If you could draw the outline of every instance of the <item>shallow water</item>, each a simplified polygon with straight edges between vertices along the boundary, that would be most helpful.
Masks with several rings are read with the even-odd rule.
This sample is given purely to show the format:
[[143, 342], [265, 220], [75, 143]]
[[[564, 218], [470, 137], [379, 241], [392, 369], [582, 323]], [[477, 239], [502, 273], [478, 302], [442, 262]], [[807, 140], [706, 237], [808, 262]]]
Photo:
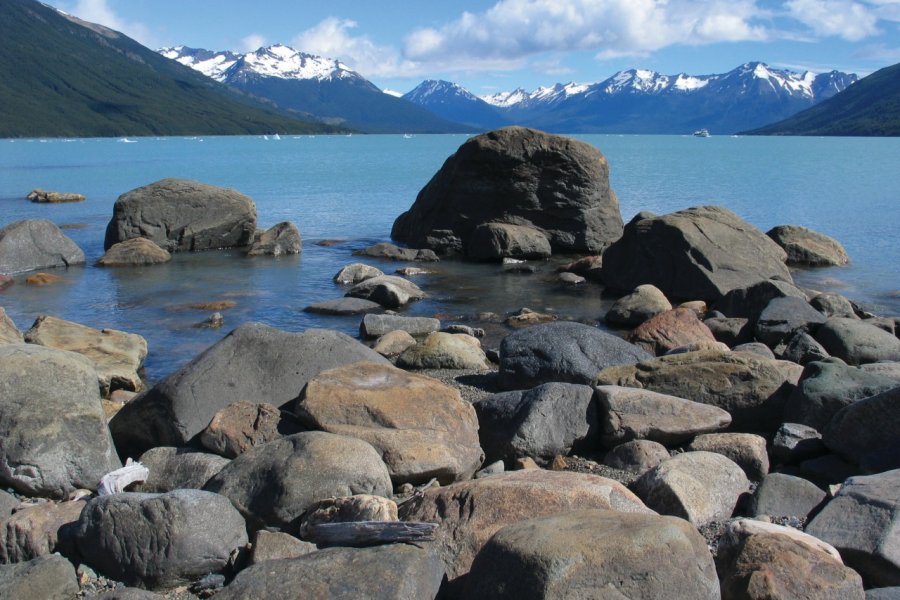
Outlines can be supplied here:
[[[304, 306], [343, 295], [331, 278], [341, 266], [357, 260], [350, 251], [388, 238], [393, 220], [413, 202], [418, 191], [466, 137], [450, 136], [351, 136], [283, 137], [279, 141], [252, 137], [186, 138], [136, 138], [136, 144], [107, 139], [71, 140], [0, 140], [0, 226], [25, 218], [47, 218], [61, 225], [79, 225], [65, 232], [86, 251], [88, 265], [63, 271], [64, 282], [42, 288], [18, 283], [0, 294], [0, 302], [21, 329], [27, 329], [38, 315], [49, 314], [89, 325], [140, 333], [150, 342], [146, 373], [151, 382], [166, 375], [244, 321], [259, 321], [290, 331], [323, 326], [356, 335], [359, 317], [324, 317], [303, 312]], [[851, 266], [797, 272], [798, 284], [837, 291], [883, 314], [900, 314], [900, 246], [897, 229], [900, 213], [900, 138], [756, 138], [656, 136], [578, 136], [601, 149], [610, 161], [611, 178], [626, 220], [642, 209], [665, 213], [700, 204], [722, 204], [763, 230], [784, 222], [808, 226], [841, 240], [851, 257]], [[185, 177], [240, 190], [256, 200], [260, 227], [286, 220], [295, 222], [305, 237], [302, 256], [247, 259], [236, 250], [176, 255], [170, 264], [134, 269], [106, 269], [92, 266], [101, 255], [105, 228], [118, 194], [165, 177]], [[486, 310], [502, 315], [525, 306], [587, 321], [599, 319], [611, 302], [596, 284], [574, 289], [556, 283], [553, 271], [558, 260], [540, 264], [536, 275], [503, 274], [498, 265], [475, 265], [453, 261], [421, 265], [433, 273], [413, 278], [431, 297], [409, 306], [404, 313], [470, 321]], [[193, 327], [210, 313], [188, 308], [191, 303], [233, 299], [236, 307], [223, 312], [227, 324], [220, 331]], [[40, 205], [23, 200], [34, 187], [87, 194], [88, 200], [80, 204]], [[363, 259], [389, 273], [405, 264]], [[333, 247], [315, 244], [322, 239], [344, 240]], [[495, 340], [504, 330], [490, 327]]]

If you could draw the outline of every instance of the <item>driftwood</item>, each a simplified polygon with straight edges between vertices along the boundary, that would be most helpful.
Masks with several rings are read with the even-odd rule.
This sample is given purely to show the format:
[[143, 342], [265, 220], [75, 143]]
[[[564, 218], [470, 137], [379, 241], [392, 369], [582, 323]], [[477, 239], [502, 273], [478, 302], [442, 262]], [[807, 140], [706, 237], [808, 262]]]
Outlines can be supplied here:
[[307, 540], [315, 543], [320, 546], [347, 546], [358, 547], [394, 543], [432, 541], [438, 524], [422, 522], [376, 521], [360, 521], [356, 522], [323, 523], [310, 526], [305, 536]]
[[149, 470], [140, 463], [128, 459], [126, 466], [106, 474], [102, 478], [97, 491], [99, 496], [115, 494], [124, 492], [126, 487], [134, 483], [142, 482], [146, 481], [149, 476]]

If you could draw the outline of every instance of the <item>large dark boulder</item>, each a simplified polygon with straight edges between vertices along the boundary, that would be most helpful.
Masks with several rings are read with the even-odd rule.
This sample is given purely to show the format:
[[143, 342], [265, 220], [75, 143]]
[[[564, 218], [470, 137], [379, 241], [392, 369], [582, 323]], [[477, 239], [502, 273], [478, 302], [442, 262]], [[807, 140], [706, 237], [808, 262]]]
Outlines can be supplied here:
[[0, 230], [0, 274], [10, 275], [40, 269], [78, 265], [85, 264], [85, 256], [82, 250], [51, 221], [42, 219], [16, 221]]
[[284, 332], [258, 323], [249, 323], [240, 326], [182, 368], [124, 406], [109, 423], [120, 454], [135, 456], [154, 446], [185, 446], [204, 430], [218, 411], [237, 400], [260, 399], [279, 407], [287, 405], [296, 399], [307, 382], [323, 370], [364, 360], [388, 365], [384, 358], [347, 335], [329, 330], [311, 329], [301, 333]]
[[874, 396], [860, 400], [845, 407], [833, 417], [823, 433], [823, 441], [828, 448], [845, 458], [862, 466], [869, 472], [877, 472], [900, 467], [900, 385]]
[[130, 191], [120, 196], [114, 205], [113, 216], [107, 227], [104, 245], [105, 251], [117, 243], [136, 237], [147, 238], [168, 251], [196, 251], [247, 245], [253, 241], [256, 230], [256, 206], [252, 199], [232, 189], [218, 187], [195, 181], [178, 179], [165, 179]]
[[603, 254], [603, 278], [610, 288], [629, 292], [641, 284], [653, 284], [670, 299], [717, 301], [730, 291], [752, 283], [769, 279], [793, 282], [785, 263], [785, 252], [760, 231], [727, 209], [716, 206], [702, 206], [687, 209], [664, 216], [644, 212], [637, 215], [626, 225], [622, 238], [610, 246]]
[[508, 127], [471, 138], [458, 149], [420, 192], [413, 206], [395, 220], [391, 237], [412, 246], [431, 248], [439, 252], [468, 252], [470, 240], [479, 226], [490, 223], [526, 226], [539, 231], [548, 239], [553, 252], [599, 253], [622, 234], [622, 221], [617, 198], [609, 185], [607, 160], [597, 149], [581, 141], [519, 127]]
[[590, 385], [601, 371], [609, 366], [631, 364], [653, 357], [650, 353], [613, 335], [591, 326], [573, 322], [554, 322], [528, 327], [505, 337], [501, 344], [498, 383], [502, 389], [525, 389], [552, 381], [585, 384]]

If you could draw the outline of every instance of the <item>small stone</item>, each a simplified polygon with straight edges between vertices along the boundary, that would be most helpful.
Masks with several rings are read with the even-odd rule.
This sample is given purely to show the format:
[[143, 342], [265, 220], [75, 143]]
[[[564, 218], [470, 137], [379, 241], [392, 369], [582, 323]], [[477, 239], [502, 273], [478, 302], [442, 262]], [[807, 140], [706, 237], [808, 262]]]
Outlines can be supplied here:
[[64, 279], [60, 276], [42, 272], [41, 272], [26, 276], [25, 282], [29, 285], [48, 285], [60, 282]]
[[516, 313], [509, 316], [504, 323], [513, 327], [526, 327], [531, 325], [556, 321], [558, 317], [552, 314], [542, 313], [532, 310], [526, 307], [521, 309]]
[[333, 282], [343, 285], [354, 285], [368, 279], [384, 275], [383, 272], [375, 267], [361, 263], [353, 263], [342, 268], [333, 278]]
[[556, 455], [552, 460], [549, 465], [549, 469], [553, 471], [564, 471], [568, 469], [568, 462], [564, 456], [560, 455]]
[[498, 460], [483, 467], [482, 469], [475, 473], [474, 478], [476, 479], [493, 475], [505, 472], [505, 466], [504, 461]]
[[540, 466], [530, 457], [520, 457], [515, 460], [514, 470], [539, 470]]

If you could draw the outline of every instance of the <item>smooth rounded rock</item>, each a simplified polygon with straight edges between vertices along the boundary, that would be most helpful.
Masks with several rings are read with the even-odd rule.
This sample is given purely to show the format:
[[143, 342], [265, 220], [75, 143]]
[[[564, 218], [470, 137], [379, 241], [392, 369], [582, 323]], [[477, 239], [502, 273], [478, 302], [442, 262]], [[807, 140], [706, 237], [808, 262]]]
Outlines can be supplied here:
[[787, 264], [794, 265], [817, 266], [842, 266], [849, 263], [849, 258], [844, 248], [837, 240], [808, 228], [794, 225], [779, 225], [765, 233], [784, 249], [787, 255]]
[[226, 458], [192, 448], [156, 447], [141, 455], [139, 461], [151, 473], [146, 481], [138, 485], [136, 491], [147, 493], [163, 493], [181, 489], [202, 489], [210, 479], [231, 462]]
[[397, 359], [397, 365], [402, 368], [411, 369], [452, 369], [475, 370], [488, 370], [492, 368], [491, 364], [476, 338], [463, 334], [453, 334], [442, 332], [435, 332], [430, 334], [421, 342], [405, 350]]
[[486, 223], [476, 227], [472, 233], [467, 245], [467, 257], [473, 260], [485, 261], [500, 260], [507, 257], [523, 259], [539, 259], [549, 257], [552, 253], [551, 243], [547, 236], [539, 230], [533, 227], [503, 223]]
[[828, 319], [817, 331], [814, 337], [832, 355], [840, 358], [849, 364], [856, 365], [881, 361], [900, 361], [900, 338], [864, 321], [838, 317]]
[[808, 480], [783, 473], [771, 473], [765, 477], [757, 488], [750, 503], [750, 514], [757, 516], [764, 515], [776, 517], [789, 516], [795, 516], [804, 519], [826, 499], [826, 493], [820, 488]]
[[84, 252], [51, 221], [42, 219], [34, 219], [14, 222], [0, 229], [0, 274], [11, 275], [41, 269], [82, 265], [86, 262]]
[[649, 440], [633, 440], [623, 444], [617, 445], [604, 456], [603, 464], [615, 468], [635, 473], [641, 474], [657, 466], [662, 462], [670, 458], [669, 452], [662, 444]]
[[637, 287], [629, 294], [618, 299], [609, 310], [605, 316], [606, 323], [626, 327], [634, 327], [659, 314], [672, 309], [672, 305], [662, 292], [656, 286], [645, 284]]
[[404, 278], [388, 275], [383, 275], [366, 279], [352, 287], [346, 294], [347, 296], [367, 299], [375, 302], [386, 308], [396, 309], [413, 301], [422, 299], [428, 296], [416, 284]]
[[373, 313], [377, 313], [382, 311], [383, 307], [377, 303], [365, 299], [348, 297], [341, 298], [321, 302], [305, 307], [303, 311], [318, 314], [344, 316]]
[[234, 458], [248, 449], [303, 430], [289, 414], [284, 413], [271, 404], [240, 401], [228, 405], [217, 413], [201, 434], [200, 441], [204, 447], [217, 454], [227, 458]]
[[692, 451], [704, 451], [722, 454], [740, 466], [744, 471], [748, 478], [754, 481], [760, 481], [766, 476], [769, 470], [769, 462], [765, 438], [758, 435], [747, 433], [712, 433], [698, 435], [687, 448]]
[[97, 266], [112, 267], [138, 266], [162, 264], [171, 261], [171, 254], [150, 240], [143, 238], [134, 238], [114, 244], [106, 252], [97, 262]]
[[66, 559], [58, 555], [52, 555], [33, 559], [29, 561], [0, 566], [0, 597], [4, 600], [73, 600], [79, 592], [79, 586], [74, 566]]
[[384, 276], [383, 272], [375, 267], [361, 263], [352, 263], [342, 268], [333, 278], [333, 282], [344, 285], [354, 285], [370, 278]]
[[637, 327], [627, 338], [629, 342], [655, 355], [662, 355], [673, 349], [687, 345], [705, 342], [715, 342], [715, 337], [707, 326], [700, 321], [695, 311], [685, 308], [678, 308], [655, 315]]

